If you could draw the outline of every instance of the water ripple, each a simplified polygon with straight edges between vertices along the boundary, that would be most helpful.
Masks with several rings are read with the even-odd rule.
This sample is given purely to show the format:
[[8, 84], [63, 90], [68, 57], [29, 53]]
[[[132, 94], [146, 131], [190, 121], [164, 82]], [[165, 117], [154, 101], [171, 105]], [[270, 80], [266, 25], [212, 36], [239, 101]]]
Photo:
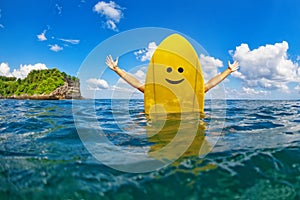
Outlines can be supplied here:
[[[222, 138], [215, 137], [218, 141], [207, 156], [203, 157], [186, 154], [171, 165], [149, 173], [137, 174], [124, 173], [110, 168], [97, 161], [84, 146], [77, 132], [79, 129], [88, 132], [94, 129], [101, 127], [103, 134], [114, 144], [125, 149], [143, 148], [148, 151], [153, 143], [148, 141], [146, 129], [148, 122], [143, 110], [143, 100], [114, 100], [54, 101], [0, 100], [0, 199], [92, 199], [96, 197], [103, 199], [133, 199], [137, 198], [154, 199], [168, 198], [181, 199], [204, 199], [214, 197], [220, 199], [299, 199], [300, 181], [300, 101], [272, 101], [238, 100], [227, 101], [227, 108], [218, 108], [220, 113], [226, 111], [225, 125], [222, 131]], [[218, 131], [221, 127], [209, 127], [210, 123], [214, 120], [222, 120], [222, 117], [210, 113], [209, 104], [206, 104], [206, 117], [203, 122], [211, 130], [202, 134], [214, 140], [213, 133]], [[107, 160], [113, 162], [116, 157], [104, 148], [104, 155]], [[82, 116], [75, 128], [73, 113]], [[86, 121], [93, 121], [92, 127], [87, 125]], [[76, 109], [72, 108], [72, 103], [77, 105]], [[93, 107], [86, 106], [95, 103]]]

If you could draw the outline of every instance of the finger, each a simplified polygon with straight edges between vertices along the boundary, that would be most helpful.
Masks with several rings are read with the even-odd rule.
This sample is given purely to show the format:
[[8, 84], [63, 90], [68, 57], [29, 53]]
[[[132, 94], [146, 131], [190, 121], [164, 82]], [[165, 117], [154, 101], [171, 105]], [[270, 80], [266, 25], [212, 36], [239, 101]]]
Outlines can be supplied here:
[[109, 56], [106, 57], [106, 62], [110, 62], [111, 60]]
[[106, 63], [108, 64], [111, 63], [111, 60], [108, 56], [106, 59]]
[[109, 56], [111, 55], [107, 56], [106, 60], [107, 62], [111, 62], [111, 57]]
[[114, 65], [117, 66], [118, 64], [118, 56], [114, 62]]

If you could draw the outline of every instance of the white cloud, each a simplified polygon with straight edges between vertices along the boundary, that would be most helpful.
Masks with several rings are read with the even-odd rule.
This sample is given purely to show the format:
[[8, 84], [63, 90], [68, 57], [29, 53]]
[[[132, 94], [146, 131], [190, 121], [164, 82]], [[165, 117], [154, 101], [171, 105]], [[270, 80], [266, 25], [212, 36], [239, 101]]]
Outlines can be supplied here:
[[146, 73], [144, 71], [140, 70], [138, 70], [134, 75], [139, 81], [144, 82], [146, 77]]
[[75, 44], [79, 44], [80, 40], [70, 39], [65, 39], [62, 38], [58, 39], [58, 40], [72, 44], [77, 45]]
[[288, 82], [300, 82], [300, 70], [299, 65], [288, 58], [287, 54], [288, 46], [287, 42], [283, 41], [282, 43], [277, 43], [273, 45], [265, 45], [251, 51], [247, 44], [242, 44], [236, 48], [236, 50], [232, 52], [233, 59], [239, 61], [240, 65], [240, 70], [232, 75], [240, 79], [245, 83], [246, 87], [259, 87], [267, 89], [278, 89], [282, 91], [288, 92]]
[[[149, 66], [143, 66], [145, 67], [141, 67], [136, 71], [126, 72], [129, 74], [134, 77], [142, 84], [146, 83], [145, 82], [146, 76], [147, 67]], [[124, 85], [122, 84], [126, 85], [130, 85], [124, 80], [122, 79], [124, 78], [119, 78], [118, 83], [119, 84]], [[131, 85], [130, 87], [132, 87]]]
[[42, 33], [37, 35], [38, 40], [41, 41], [46, 41], [47, 40], [46, 35], [47, 30], [44, 30]]
[[105, 25], [107, 28], [112, 30], [117, 31], [117, 26], [116, 24], [120, 22], [120, 20], [123, 16], [122, 9], [119, 5], [112, 1], [108, 2], [110, 3], [103, 2], [105, 1], [100, 1], [94, 6], [93, 10], [102, 16], [104, 16], [106, 20]]
[[54, 44], [56, 45], [48, 45], [50, 46], [50, 50], [51, 50], [55, 52], [57, 52], [63, 50], [63, 47], [58, 46], [60, 45]]
[[121, 7], [115, 3], [116, 2], [111, 1], [108, 3], [101, 1], [102, 2], [98, 2], [94, 7], [94, 11], [101, 14], [105, 16], [106, 18], [111, 19], [117, 22], [119, 22], [122, 16], [122, 14]]
[[87, 89], [90, 90], [95, 90], [108, 89], [109, 87], [108, 83], [105, 80], [101, 79], [92, 78], [85, 81], [88, 83]]
[[300, 61], [300, 56], [297, 56], [296, 60], [299, 61]]
[[242, 89], [237, 89], [225, 87], [224, 89], [225, 89], [226, 98], [229, 99], [267, 99], [270, 97], [271, 93], [271, 91], [268, 91], [260, 89], [245, 87], [240, 88]]
[[246, 87], [242, 87], [242, 91], [247, 94], [250, 95], [266, 95], [270, 93], [267, 91], [262, 90], [258, 90], [251, 88]]
[[[118, 84], [111, 87], [111, 89], [115, 92], [119, 92], [123, 94], [121, 95], [124, 95], [124, 93], [128, 93], [130, 94], [136, 92], [134, 91], [138, 91], [135, 88], [131, 87], [129, 87], [126, 83], [126, 85], [120, 82]], [[115, 95], [119, 95], [116, 93], [115, 93]]]
[[117, 30], [117, 26], [115, 22], [112, 20], [107, 20], [106, 23], [106, 27], [109, 29], [113, 30]]
[[[110, 87], [110, 88], [113, 92], [113, 98], [143, 98], [143, 95], [135, 88], [130, 85], [125, 81], [121, 78], [119, 78], [116, 84]], [[146, 76], [146, 73], [148, 66], [139, 66], [139, 67], [129, 71], [130, 72], [126, 72], [136, 78], [141, 84], [142, 85], [144, 84]]]
[[138, 51], [134, 52], [134, 54], [138, 60], [143, 61], [141, 62], [150, 61], [151, 58], [153, 54], [157, 48], [157, 46], [155, 42], [150, 42], [148, 45], [148, 47], [144, 49], [142, 49]]
[[[50, 48], [50, 50], [56, 52], [64, 50], [62, 46], [68, 47], [69, 46], [68, 44], [76, 45], [80, 43], [80, 40], [76, 39], [69, 39], [61, 38], [57, 38], [53, 36], [50, 36], [50, 40], [56, 40], [57, 44], [49, 45], [48, 45]], [[41, 41], [45, 41], [49, 39], [46, 36], [47, 31], [51, 28], [48, 25], [48, 29], [45, 29], [42, 33], [37, 35], [38, 40]]]
[[10, 69], [10, 68], [7, 63], [1, 63], [0, 68], [0, 74], [1, 76], [14, 77], [22, 79], [26, 78], [29, 73], [33, 70], [37, 70], [48, 69], [45, 64], [39, 63], [32, 65], [31, 64], [27, 65], [20, 65], [19, 69], [14, 69], [12, 73]]
[[21, 64], [19, 69], [14, 69], [12, 73], [12, 74], [14, 77], [22, 79], [26, 78], [29, 73], [33, 70], [39, 70], [48, 69], [45, 64], [39, 63], [38, 63], [34, 65], [28, 64], [30, 65], [23, 65]]
[[82, 5], [86, 3], [86, 0], [80, 0], [78, 4], [78, 7], [82, 7]]
[[62, 11], [62, 6], [58, 5], [60, 4], [55, 4], [55, 6], [57, 10], [58, 13], [56, 14], [61, 15]]
[[201, 54], [199, 59], [202, 66], [204, 77], [207, 81], [208, 80], [212, 78], [218, 74], [218, 69], [219, 67], [223, 67], [223, 62], [220, 60], [210, 56], [206, 56], [202, 54]]
[[[2, 16], [2, 10], [0, 8], [0, 20]], [[5, 27], [4, 26], [3, 24], [0, 24], [0, 29]]]
[[10, 68], [7, 63], [1, 63], [0, 66], [0, 76], [12, 77], [13, 76], [10, 71]]
[[300, 84], [298, 85], [294, 88], [296, 91], [300, 91]]

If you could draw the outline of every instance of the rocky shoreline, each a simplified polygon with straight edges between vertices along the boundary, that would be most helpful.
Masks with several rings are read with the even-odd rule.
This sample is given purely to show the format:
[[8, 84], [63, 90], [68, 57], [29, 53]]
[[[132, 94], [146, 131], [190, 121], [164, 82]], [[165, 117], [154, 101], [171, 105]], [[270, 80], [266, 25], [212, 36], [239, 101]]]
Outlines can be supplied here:
[[70, 80], [66, 79], [64, 85], [60, 87], [59, 87], [49, 94], [40, 94], [42, 95], [36, 94], [30, 95], [26, 94], [20, 95], [19, 96], [15, 95], [4, 97], [0, 95], [0, 99], [10, 99], [29, 100], [55, 100], [74, 99], [83, 99], [83, 97], [81, 95], [80, 88], [80, 84], [79, 80], [73, 81], [74, 80]]

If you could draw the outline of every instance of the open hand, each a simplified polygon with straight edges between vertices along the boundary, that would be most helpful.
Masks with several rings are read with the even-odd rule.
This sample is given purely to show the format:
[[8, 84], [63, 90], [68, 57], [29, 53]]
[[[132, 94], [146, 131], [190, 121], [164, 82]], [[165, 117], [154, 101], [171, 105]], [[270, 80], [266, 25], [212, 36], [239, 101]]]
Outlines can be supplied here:
[[234, 72], [238, 70], [239, 66], [239, 62], [237, 61], [233, 61], [235, 62], [231, 64], [229, 60], [228, 62], [228, 69], [232, 72]]
[[111, 70], [115, 71], [116, 70], [118, 66], [117, 67], [118, 61], [118, 56], [115, 61], [113, 59], [111, 55], [110, 55], [106, 57], [106, 64]]

